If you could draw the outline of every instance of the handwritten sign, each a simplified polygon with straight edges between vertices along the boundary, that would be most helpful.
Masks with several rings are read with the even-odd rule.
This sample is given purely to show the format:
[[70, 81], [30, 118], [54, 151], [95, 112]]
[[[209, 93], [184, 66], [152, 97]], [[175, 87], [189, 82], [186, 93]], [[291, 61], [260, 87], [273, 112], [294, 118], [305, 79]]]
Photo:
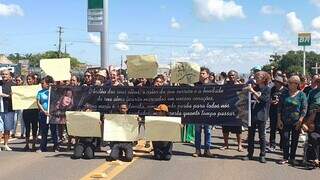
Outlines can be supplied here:
[[33, 85], [31, 86], [13, 86], [11, 87], [12, 91], [12, 102], [13, 110], [33, 109], [38, 109], [37, 105], [36, 96], [38, 92], [39, 91], [41, 90], [41, 86], [39, 85]]
[[67, 111], [66, 114], [67, 121], [66, 123], [68, 130], [68, 134], [72, 136], [83, 137], [102, 137], [100, 121], [100, 113], [98, 112], [79, 112]]
[[104, 135], [103, 137], [104, 141], [121, 141], [125, 142], [132, 141], [137, 141], [138, 139], [138, 115], [134, 115], [114, 114], [105, 114], [104, 127]]
[[71, 80], [70, 79], [71, 76], [70, 71], [70, 67], [71, 69], [70, 63], [70, 59], [68, 58], [64, 58], [60, 59], [41, 59], [40, 62], [40, 67], [44, 72], [47, 76], [48, 75], [52, 76], [55, 81]]
[[146, 116], [145, 119], [145, 136], [146, 140], [153, 141], [168, 141], [177, 142], [181, 141], [181, 118], [179, 117], [173, 117], [153, 116]]
[[158, 65], [156, 58], [156, 56], [152, 55], [130, 55], [132, 56], [127, 56], [127, 60], [128, 76], [130, 78], [153, 78], [157, 75]]
[[200, 71], [200, 66], [197, 64], [189, 62], [177, 62], [173, 68], [171, 74], [171, 81], [172, 83], [187, 84], [191, 84], [195, 83], [199, 81]]

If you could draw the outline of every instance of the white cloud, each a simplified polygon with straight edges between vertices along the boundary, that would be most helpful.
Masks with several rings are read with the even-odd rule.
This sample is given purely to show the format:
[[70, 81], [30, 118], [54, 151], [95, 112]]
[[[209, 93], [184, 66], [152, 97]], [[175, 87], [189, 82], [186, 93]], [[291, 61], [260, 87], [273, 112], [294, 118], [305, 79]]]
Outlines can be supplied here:
[[24, 16], [24, 12], [22, 8], [19, 5], [11, 4], [8, 5], [0, 3], [0, 16]]
[[269, 15], [274, 14], [283, 14], [284, 12], [285, 11], [279, 8], [275, 7], [274, 7], [270, 5], [264, 5], [263, 7], [262, 5], [261, 12], [263, 14]]
[[319, 7], [320, 7], [320, 0], [311, 0], [310, 2]]
[[174, 29], [179, 30], [181, 27], [180, 23], [176, 21], [176, 20], [173, 16], [171, 19], [171, 28]]
[[244, 18], [246, 17], [244, 13], [243, 8], [242, 6], [237, 4], [233, 1], [217, 0], [193, 0], [196, 14], [200, 19], [205, 21], [209, 21], [214, 19], [223, 20], [230, 18]]
[[195, 39], [190, 47], [191, 51], [191, 55], [193, 52], [193, 55], [196, 55], [203, 52], [205, 49], [205, 47], [199, 40]]
[[129, 46], [125, 43], [121, 42], [117, 42], [119, 43], [115, 44], [115, 48], [118, 50], [123, 51], [128, 51], [129, 50]]
[[287, 21], [292, 31], [292, 32], [297, 33], [304, 31], [304, 28], [301, 20], [297, 17], [295, 12], [291, 12], [286, 15]]
[[253, 39], [254, 43], [256, 43], [258, 45], [265, 45], [265, 44], [273, 46], [279, 46], [283, 43], [282, 42], [278, 34], [276, 33], [274, 33], [269, 31], [265, 31], [263, 32], [261, 37], [255, 36]]
[[124, 32], [121, 32], [118, 36], [118, 40], [121, 42], [127, 42], [128, 40], [128, 34]]
[[217, 49], [211, 50], [204, 54], [196, 57], [190, 56], [190, 61], [193, 62], [197, 63], [201, 66], [203, 66], [207, 67], [212, 71], [216, 73], [218, 73], [223, 72], [221, 71], [227, 72], [232, 69], [233, 69], [241, 73], [248, 73], [252, 67], [256, 66], [257, 65], [261, 65], [261, 66], [268, 63], [269, 57], [269, 55], [273, 52], [262, 51], [264, 52], [256, 51], [236, 51], [233, 49], [228, 48], [226, 49]]
[[92, 34], [94, 33], [89, 33], [89, 38], [90, 42], [95, 44], [96, 45], [100, 45], [100, 37], [96, 35]]
[[320, 29], [320, 16], [317, 17], [312, 20], [312, 27], [315, 29]]
[[118, 41], [114, 46], [116, 50], [123, 51], [128, 51], [130, 49], [127, 43], [129, 38], [128, 39], [128, 34], [124, 32], [121, 32], [118, 36]]
[[242, 48], [244, 46], [241, 44], [234, 44], [233, 47], [236, 48]]
[[320, 32], [316, 31], [312, 31], [311, 34], [312, 40], [320, 40]]

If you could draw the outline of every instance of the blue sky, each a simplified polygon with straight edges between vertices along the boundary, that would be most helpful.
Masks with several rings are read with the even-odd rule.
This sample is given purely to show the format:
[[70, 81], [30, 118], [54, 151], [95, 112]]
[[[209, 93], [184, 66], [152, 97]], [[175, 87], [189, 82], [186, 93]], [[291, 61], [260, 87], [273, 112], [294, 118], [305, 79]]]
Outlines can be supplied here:
[[[320, 39], [320, 18], [316, 19], [320, 14], [320, 0], [237, 0], [233, 1], [221, 0], [109, 0], [109, 9], [110, 63], [119, 67], [121, 56], [137, 54], [156, 54], [160, 64], [168, 64], [177, 61], [193, 61], [206, 66], [216, 72], [225, 71], [232, 69], [242, 72], [247, 72], [251, 67], [267, 63], [269, 54], [274, 52], [283, 53], [292, 49], [302, 49], [297, 46], [297, 32], [304, 31], [313, 32], [313, 46], [306, 49], [319, 51], [318, 39]], [[98, 45], [99, 33], [87, 33], [87, 0], [0, 0], [0, 53], [8, 54], [17, 52], [22, 53], [37, 53], [49, 50], [56, 50], [58, 41], [57, 26], [64, 26], [63, 45], [67, 43], [67, 51], [72, 55], [89, 64], [99, 65], [100, 49]]]

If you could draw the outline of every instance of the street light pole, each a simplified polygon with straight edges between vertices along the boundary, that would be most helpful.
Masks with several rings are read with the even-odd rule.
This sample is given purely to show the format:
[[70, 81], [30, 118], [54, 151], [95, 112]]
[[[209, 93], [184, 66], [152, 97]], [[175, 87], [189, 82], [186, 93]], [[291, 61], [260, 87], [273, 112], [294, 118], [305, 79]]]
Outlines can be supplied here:
[[109, 49], [108, 44], [108, 27], [109, 29], [108, 20], [108, 13], [109, 15], [108, 8], [109, 6], [108, 1], [110, 0], [103, 0], [103, 29], [101, 33], [100, 31], [101, 44], [100, 49], [101, 47], [101, 67], [103, 68], [107, 68], [108, 58]]
[[303, 74], [305, 77], [306, 73], [306, 57], [305, 46], [303, 46]]

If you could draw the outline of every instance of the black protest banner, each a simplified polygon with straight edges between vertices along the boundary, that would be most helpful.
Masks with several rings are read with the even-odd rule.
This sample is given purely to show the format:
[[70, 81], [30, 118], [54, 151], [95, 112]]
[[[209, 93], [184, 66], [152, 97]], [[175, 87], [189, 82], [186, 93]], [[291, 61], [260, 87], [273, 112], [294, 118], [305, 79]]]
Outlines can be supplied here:
[[123, 102], [127, 102], [129, 106], [129, 114], [137, 114], [141, 116], [153, 115], [155, 107], [161, 104], [166, 104], [169, 108], [169, 115], [182, 117], [184, 123], [199, 123], [238, 126], [248, 122], [248, 112], [249, 107], [248, 98], [248, 93], [243, 90], [246, 85], [211, 85], [209, 86], [198, 86], [194, 87], [186, 86], [178, 86], [174, 87], [170, 86], [158, 87], [73, 87], [75, 88], [52, 86], [50, 94], [50, 113], [52, 113], [52, 117], [62, 116], [61, 112], [65, 111], [65, 109], [74, 110], [81, 110], [85, 107], [91, 107], [93, 111], [98, 111], [102, 113], [117, 113], [119, 104]]

